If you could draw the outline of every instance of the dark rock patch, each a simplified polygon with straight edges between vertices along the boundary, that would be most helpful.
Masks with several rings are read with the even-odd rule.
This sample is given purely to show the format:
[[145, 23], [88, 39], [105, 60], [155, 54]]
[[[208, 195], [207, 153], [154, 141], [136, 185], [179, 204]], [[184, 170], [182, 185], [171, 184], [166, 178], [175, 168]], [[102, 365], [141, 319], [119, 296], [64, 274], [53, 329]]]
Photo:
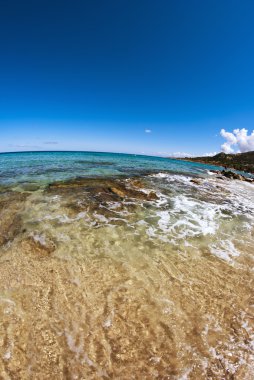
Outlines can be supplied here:
[[34, 183], [26, 183], [28, 184], [23, 184], [22, 186], [23, 190], [30, 192], [33, 192], [39, 190], [40, 186]]
[[197, 178], [194, 178], [189, 181], [197, 185], [199, 185], [203, 182], [201, 180]]
[[77, 179], [73, 181], [60, 182], [49, 185], [45, 192], [48, 194], [54, 194], [62, 195], [62, 201], [64, 202], [64, 206], [71, 217], [76, 217], [74, 216], [81, 212], [89, 213], [93, 218], [94, 214], [101, 215], [110, 220], [115, 224], [121, 224], [124, 222], [116, 220], [122, 217], [125, 218], [127, 214], [134, 212], [144, 202], [150, 203], [149, 202], [157, 200], [158, 197], [154, 191], [144, 191], [145, 185], [138, 179], [133, 180], [105, 179]]
[[22, 250], [25, 254], [29, 254], [36, 255], [38, 258], [48, 256], [56, 249], [56, 246], [54, 242], [48, 239], [45, 240], [45, 243], [43, 243], [38, 240], [37, 240], [33, 237], [28, 237], [21, 241], [20, 245]]
[[28, 195], [24, 193], [13, 192], [9, 192], [1, 195], [0, 200], [0, 246], [6, 243], [11, 240], [13, 240], [16, 235], [21, 232], [22, 228], [20, 213], [24, 205], [25, 201]]
[[150, 193], [139, 190], [144, 187], [142, 183], [137, 180], [128, 182], [123, 180], [91, 179], [77, 179], [72, 181], [60, 182], [56, 182], [48, 186], [46, 192], [51, 193], [73, 193], [74, 190], [76, 194], [81, 193], [87, 194], [89, 198], [94, 198], [101, 202], [110, 201], [115, 201], [126, 198], [126, 199], [131, 198], [141, 200], [153, 200], [158, 199], [157, 194], [151, 191]]
[[254, 179], [248, 178], [242, 175], [229, 170], [222, 170], [220, 173], [221, 176], [231, 179], [237, 180], [244, 181], [252, 183]]

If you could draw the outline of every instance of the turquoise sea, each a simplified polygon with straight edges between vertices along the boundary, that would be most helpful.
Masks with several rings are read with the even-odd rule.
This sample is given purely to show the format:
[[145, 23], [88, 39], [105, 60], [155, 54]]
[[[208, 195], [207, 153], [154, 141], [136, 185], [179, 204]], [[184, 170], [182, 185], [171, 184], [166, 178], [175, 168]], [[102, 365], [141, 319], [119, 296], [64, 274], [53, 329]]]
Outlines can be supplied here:
[[187, 162], [166, 158], [128, 154], [87, 152], [57, 152], [33, 152], [11, 153], [4, 153], [0, 154], [0, 184], [4, 185], [28, 183], [33, 182], [42, 184], [46, 184], [55, 181], [71, 179], [78, 177], [85, 177], [89, 178], [96, 177], [114, 178], [119, 177], [136, 176], [154, 172], [166, 171], [170, 173], [176, 173], [190, 175], [207, 175], [207, 170], [216, 168], [217, 167], [197, 163]]

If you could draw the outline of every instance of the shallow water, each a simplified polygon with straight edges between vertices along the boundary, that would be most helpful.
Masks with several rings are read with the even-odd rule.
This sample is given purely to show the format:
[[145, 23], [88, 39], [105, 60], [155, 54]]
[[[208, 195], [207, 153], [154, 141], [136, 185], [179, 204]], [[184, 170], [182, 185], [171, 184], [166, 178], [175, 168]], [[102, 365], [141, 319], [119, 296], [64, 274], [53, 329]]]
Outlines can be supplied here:
[[[211, 174], [207, 166], [162, 159], [120, 155], [81, 153], [51, 153], [31, 153], [31, 163], [29, 154], [0, 157], [1, 166], [0, 223], [0, 378], [7, 379], [221, 379], [252, 379], [254, 360], [253, 308], [254, 196], [253, 185], [238, 181], [222, 180]], [[193, 176], [200, 177], [200, 184], [192, 182]]]

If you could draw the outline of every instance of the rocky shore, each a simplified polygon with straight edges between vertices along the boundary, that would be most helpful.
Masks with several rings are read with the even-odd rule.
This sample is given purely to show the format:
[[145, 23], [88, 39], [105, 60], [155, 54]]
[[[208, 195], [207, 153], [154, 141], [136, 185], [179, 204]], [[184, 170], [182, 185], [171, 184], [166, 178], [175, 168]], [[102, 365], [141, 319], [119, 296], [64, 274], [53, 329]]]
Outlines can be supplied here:
[[249, 183], [253, 183], [254, 185], [254, 179], [252, 178], [247, 177], [243, 175], [236, 173], [230, 170], [221, 170], [223, 171], [217, 170], [211, 170], [211, 172], [217, 174], [217, 177], [221, 179], [225, 179], [226, 178], [236, 180], [244, 181]]
[[254, 150], [249, 152], [235, 154], [231, 154], [219, 153], [214, 156], [200, 157], [188, 157], [180, 158], [180, 160], [186, 161], [197, 162], [205, 164], [220, 166], [230, 169], [234, 169], [236, 170], [254, 174]]

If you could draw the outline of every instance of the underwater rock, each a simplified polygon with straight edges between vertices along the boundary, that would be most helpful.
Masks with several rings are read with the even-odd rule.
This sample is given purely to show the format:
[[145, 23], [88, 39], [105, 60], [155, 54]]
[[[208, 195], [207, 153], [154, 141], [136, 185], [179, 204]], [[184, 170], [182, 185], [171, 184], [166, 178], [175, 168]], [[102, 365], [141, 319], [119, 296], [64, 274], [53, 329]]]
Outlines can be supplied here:
[[113, 193], [117, 195], [121, 198], [123, 198], [127, 195], [126, 191], [123, 191], [123, 189], [120, 189], [115, 187], [111, 187], [110, 189]]
[[30, 236], [21, 241], [20, 245], [22, 250], [25, 254], [32, 254], [37, 256], [38, 257], [42, 257], [49, 256], [56, 248], [56, 246], [54, 242], [47, 238], [34, 235], [35, 236]]
[[53, 183], [44, 191], [48, 194], [60, 195], [62, 198], [62, 205], [65, 209], [65, 212], [68, 217], [74, 219], [84, 213], [82, 217], [88, 218], [92, 224], [99, 222], [99, 226], [102, 221], [110, 221], [111, 224], [116, 225], [125, 223], [124, 219], [140, 207], [142, 202], [151, 202], [159, 199], [156, 193], [147, 189], [141, 189], [145, 185], [139, 180], [121, 179], [77, 179], [72, 181]]
[[21, 220], [20, 213], [24, 205], [24, 203], [27, 197], [27, 194], [16, 192], [8, 192], [1, 195], [0, 202], [0, 246], [6, 243], [11, 240], [13, 240], [16, 235], [20, 232], [21, 228]]
[[93, 198], [100, 202], [107, 201], [116, 201], [120, 198], [132, 198], [140, 200], [151, 200], [158, 199], [157, 195], [153, 192], [148, 193], [131, 187], [131, 185], [141, 188], [144, 185], [138, 180], [128, 182], [119, 180], [95, 179], [78, 179], [70, 181], [62, 182], [57, 182], [49, 185], [46, 191], [50, 193], [55, 192], [60, 193], [65, 192], [72, 193], [74, 189], [77, 195], [77, 190], [81, 193], [86, 194], [89, 199]]
[[130, 184], [135, 187], [140, 188], [144, 188], [144, 184], [139, 180], [138, 179], [134, 179], [133, 181], [133, 179], [129, 181]]
[[40, 187], [40, 186], [34, 183], [26, 183], [28, 184], [23, 184], [22, 186], [23, 190], [30, 192], [37, 191]]
[[149, 200], [158, 200], [159, 199], [157, 195], [154, 191], [150, 191], [150, 193], [148, 193], [147, 198]]
[[110, 188], [112, 192], [118, 195], [119, 197], [124, 198], [130, 198], [147, 201], [158, 199], [158, 198], [155, 192], [154, 191], [150, 191], [149, 193], [142, 191], [137, 190], [132, 188], [128, 186], [128, 188], [125, 184], [121, 183], [118, 183], [117, 185]]

